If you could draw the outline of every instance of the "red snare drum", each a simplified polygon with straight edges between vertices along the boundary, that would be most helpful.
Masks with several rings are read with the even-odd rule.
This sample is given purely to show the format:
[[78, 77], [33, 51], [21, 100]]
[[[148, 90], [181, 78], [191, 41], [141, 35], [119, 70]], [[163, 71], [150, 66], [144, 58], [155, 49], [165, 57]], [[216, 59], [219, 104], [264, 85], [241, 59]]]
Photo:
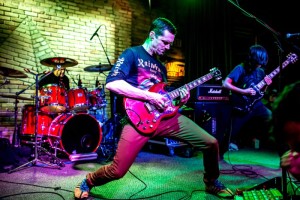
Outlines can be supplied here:
[[90, 108], [94, 110], [101, 108], [106, 106], [106, 102], [103, 94], [101, 93], [103, 93], [102, 89], [96, 88], [98, 89], [95, 89], [91, 91], [89, 91], [89, 98]]
[[43, 86], [40, 90], [40, 110], [46, 113], [52, 114], [56, 113], [60, 113], [65, 111], [67, 106], [66, 101], [66, 92], [64, 88], [55, 84], [50, 84]]
[[[36, 120], [35, 111], [35, 106], [33, 105], [25, 105], [22, 110], [22, 127], [21, 134], [25, 136], [34, 136], [35, 132], [35, 127], [36, 123], [35, 118]], [[43, 136], [47, 136], [50, 125], [53, 119], [51, 116], [44, 113], [38, 113], [38, 119], [37, 130], [37, 134]]]
[[68, 100], [69, 110], [77, 112], [83, 111], [87, 111], [87, 110], [89, 106], [88, 99], [87, 100], [86, 90], [82, 88], [79, 88], [75, 89], [70, 89], [68, 92], [67, 97], [68, 95]]
[[97, 120], [93, 117], [85, 113], [79, 113], [74, 115], [70, 113], [66, 113], [58, 116], [53, 120], [50, 126], [49, 131], [49, 141], [52, 147], [54, 147], [64, 152], [68, 155], [73, 154], [88, 153], [95, 152], [98, 148], [102, 139], [102, 131], [100, 126]]

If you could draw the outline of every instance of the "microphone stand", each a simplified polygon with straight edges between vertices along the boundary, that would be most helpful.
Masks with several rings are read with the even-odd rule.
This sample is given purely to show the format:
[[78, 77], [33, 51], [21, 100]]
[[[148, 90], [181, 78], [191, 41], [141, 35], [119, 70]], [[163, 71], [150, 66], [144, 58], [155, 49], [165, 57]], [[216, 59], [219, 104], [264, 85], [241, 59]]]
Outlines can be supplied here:
[[[113, 150], [112, 154], [107, 158], [109, 158], [113, 155], [116, 149], [117, 144], [115, 136], [117, 129], [116, 130], [117, 124], [117, 120], [116, 105], [117, 97], [114, 93], [110, 92], [111, 93], [110, 98], [114, 98], [112, 99], [111, 112], [111, 116], [113, 120], [111, 128], [112, 129], [111, 131], [113, 135], [112, 136], [113, 146]], [[112, 65], [108, 57], [108, 55], [106, 51], [98, 34], [97, 32], [96, 35], [99, 40], [101, 46], [105, 54], [107, 60], [111, 68]], [[99, 71], [99, 73], [104, 73], [101, 71]], [[104, 86], [102, 89], [104, 90]]]
[[[37, 137], [38, 133], [37, 134], [38, 128], [37, 129], [38, 123], [39, 101], [38, 92], [39, 85], [38, 84], [39, 80], [38, 79], [39, 75], [44, 74], [42, 73], [38, 74], [40, 73], [35, 74], [29, 71], [31, 74], [35, 75], [35, 82], [34, 82], [36, 86], [35, 89], [35, 127], [34, 140], [33, 145], [34, 143], [34, 159], [16, 168], [9, 171], [8, 173], [11, 173], [20, 169], [26, 166], [30, 165], [32, 166], [37, 164], [37, 162], [40, 162], [47, 165], [60, 169], [60, 165], [56, 166], [50, 163], [48, 163], [39, 159], [38, 156], [38, 145], [41, 143], [37, 141]], [[49, 75], [50, 74], [54, 72], [52, 70], [52, 72], [45, 76], [40, 79], [42, 79]], [[39, 147], [39, 148], [46, 152], [40, 145]], [[18, 93], [16, 94], [20, 94], [26, 90], [27, 88], [25, 90]], [[62, 162], [57, 162], [60, 163]]]

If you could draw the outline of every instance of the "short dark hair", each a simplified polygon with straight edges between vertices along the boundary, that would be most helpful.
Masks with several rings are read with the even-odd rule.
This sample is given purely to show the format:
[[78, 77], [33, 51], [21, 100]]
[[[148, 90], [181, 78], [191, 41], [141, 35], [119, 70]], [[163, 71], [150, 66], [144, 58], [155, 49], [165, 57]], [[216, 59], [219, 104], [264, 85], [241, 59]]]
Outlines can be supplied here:
[[169, 20], [165, 18], [161, 17], [158, 18], [156, 18], [152, 23], [149, 32], [154, 31], [157, 36], [163, 35], [163, 33], [166, 29], [167, 30], [171, 33], [175, 35], [177, 34], [177, 30], [174, 24]]

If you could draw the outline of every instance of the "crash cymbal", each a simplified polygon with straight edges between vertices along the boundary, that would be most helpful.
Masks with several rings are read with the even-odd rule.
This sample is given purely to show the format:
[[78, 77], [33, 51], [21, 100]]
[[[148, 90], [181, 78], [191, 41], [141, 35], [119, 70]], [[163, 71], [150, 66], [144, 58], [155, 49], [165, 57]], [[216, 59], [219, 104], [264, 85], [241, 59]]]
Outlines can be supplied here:
[[27, 78], [28, 76], [24, 73], [20, 71], [13, 69], [0, 66], [0, 74], [3, 76], [17, 78]]
[[14, 95], [4, 94], [0, 94], [1, 97], [7, 98], [11, 98], [16, 99], [16, 98], [20, 100], [33, 100], [33, 98], [29, 98], [21, 96]]
[[49, 58], [41, 60], [41, 64], [46, 66], [51, 67], [57, 68], [64, 67], [62, 68], [71, 67], [76, 65], [79, 63], [76, 60], [68, 58], [60, 57], [51, 57], [53, 58]]
[[93, 72], [98, 72], [109, 71], [111, 69], [111, 65], [109, 64], [98, 64], [100, 65], [95, 65], [89, 66], [84, 68], [84, 71]]

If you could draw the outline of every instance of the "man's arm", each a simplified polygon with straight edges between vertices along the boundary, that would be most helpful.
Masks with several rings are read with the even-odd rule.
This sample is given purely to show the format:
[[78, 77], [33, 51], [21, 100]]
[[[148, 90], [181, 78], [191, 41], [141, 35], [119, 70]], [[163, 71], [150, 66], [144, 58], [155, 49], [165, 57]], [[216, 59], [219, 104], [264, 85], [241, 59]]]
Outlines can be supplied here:
[[142, 101], [147, 101], [156, 106], [163, 108], [165, 103], [168, 100], [164, 96], [158, 93], [152, 92], [150, 92], [146, 90], [142, 90], [131, 85], [125, 81], [123, 80], [116, 80], [106, 84], [106, 88], [111, 91], [122, 96], [129, 98], [136, 99]]
[[226, 78], [223, 83], [223, 87], [232, 91], [236, 93], [239, 93], [245, 95], [255, 95], [256, 93], [256, 91], [252, 88], [247, 88], [245, 89], [237, 87], [234, 85], [233, 84], [233, 80], [231, 78], [227, 77]]

